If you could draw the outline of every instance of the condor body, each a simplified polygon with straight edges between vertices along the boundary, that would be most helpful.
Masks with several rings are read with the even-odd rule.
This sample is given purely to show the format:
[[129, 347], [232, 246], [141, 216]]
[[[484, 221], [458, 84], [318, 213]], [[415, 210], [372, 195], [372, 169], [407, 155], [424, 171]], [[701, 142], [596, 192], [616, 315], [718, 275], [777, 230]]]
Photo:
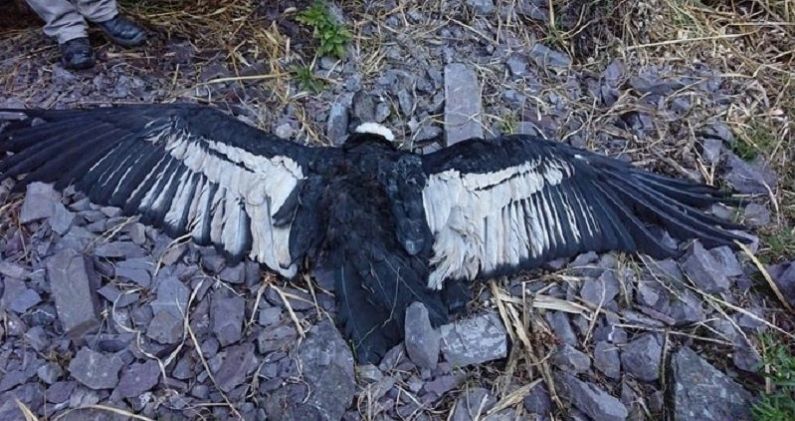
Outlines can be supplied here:
[[360, 361], [375, 361], [402, 338], [404, 311], [412, 301], [424, 302], [435, 325], [445, 322], [462, 281], [517, 272], [556, 258], [572, 256], [587, 251], [623, 250], [661, 257], [676, 255], [646, 225], [655, 222], [679, 238], [697, 238], [709, 246], [729, 244], [741, 238], [726, 230], [734, 227], [697, 209], [726, 198], [714, 188], [643, 171], [624, 162], [558, 143], [524, 135], [468, 140], [424, 156], [396, 149], [390, 141], [395, 137], [382, 126], [370, 123], [360, 126], [341, 148], [307, 147], [267, 134], [208, 107], [177, 104], [128, 106], [66, 111], [4, 110], [21, 118], [9, 122], [0, 134], [0, 178], [22, 177], [17, 189], [32, 181], [52, 182], [59, 189], [72, 184], [96, 203], [117, 206], [176, 237], [188, 234], [199, 244], [213, 244], [232, 261], [247, 257], [290, 279], [307, 264], [316, 276], [334, 285], [338, 308], [336, 319], [352, 342]]

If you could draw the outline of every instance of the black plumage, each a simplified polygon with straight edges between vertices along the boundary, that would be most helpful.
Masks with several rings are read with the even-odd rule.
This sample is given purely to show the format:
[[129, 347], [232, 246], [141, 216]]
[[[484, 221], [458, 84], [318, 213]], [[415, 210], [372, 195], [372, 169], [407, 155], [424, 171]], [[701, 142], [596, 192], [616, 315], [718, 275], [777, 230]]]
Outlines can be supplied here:
[[339, 323], [353, 344], [360, 361], [375, 361], [402, 338], [404, 310], [413, 301], [424, 302], [435, 325], [446, 322], [450, 309], [463, 305], [461, 281], [512, 273], [537, 266], [546, 261], [589, 251], [622, 250], [666, 258], [680, 253], [662, 243], [646, 224], [658, 224], [679, 238], [698, 238], [708, 246], [729, 245], [742, 238], [728, 231], [737, 227], [702, 212], [699, 208], [730, 199], [717, 189], [639, 170], [624, 162], [532, 136], [506, 136], [493, 139], [471, 139], [422, 157], [402, 151], [375, 133], [354, 133], [341, 148], [307, 147], [267, 134], [208, 107], [176, 104], [124, 106], [81, 110], [3, 110], [8, 118], [0, 135], [0, 178], [18, 177], [17, 190], [32, 181], [52, 182], [58, 188], [74, 185], [96, 203], [115, 205], [174, 236], [190, 234], [198, 244], [213, 244], [233, 262], [248, 256], [286, 277], [293, 277], [304, 262], [336, 290]]

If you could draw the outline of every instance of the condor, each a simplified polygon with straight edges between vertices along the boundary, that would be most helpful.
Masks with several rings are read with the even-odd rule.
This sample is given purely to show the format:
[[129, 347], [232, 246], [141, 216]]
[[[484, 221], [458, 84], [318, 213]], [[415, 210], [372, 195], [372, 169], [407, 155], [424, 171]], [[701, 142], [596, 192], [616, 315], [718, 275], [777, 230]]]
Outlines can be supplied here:
[[307, 147], [267, 134], [209, 107], [176, 104], [126, 106], [80, 110], [5, 110], [6, 116], [17, 115], [0, 134], [0, 178], [23, 177], [15, 186], [18, 190], [33, 180], [54, 183], [58, 190], [73, 185], [97, 204], [116, 206], [173, 236], [190, 235], [197, 244], [212, 244], [233, 261], [247, 257], [290, 279], [303, 267], [335, 286], [338, 322], [351, 342], [360, 361], [375, 362], [402, 338], [404, 310], [414, 301], [423, 301], [434, 324], [444, 323], [461, 290], [459, 282], [515, 273], [555, 258], [573, 256], [583, 252], [617, 250], [666, 257], [680, 252], [665, 245], [646, 225], [655, 222], [678, 238], [698, 238], [707, 246], [728, 245], [741, 238], [727, 230], [735, 227], [697, 209], [728, 198], [716, 189], [640, 170], [630, 164], [558, 143], [524, 135], [468, 140], [422, 157], [392, 146], [391, 132], [376, 124], [363, 124], [341, 148]]

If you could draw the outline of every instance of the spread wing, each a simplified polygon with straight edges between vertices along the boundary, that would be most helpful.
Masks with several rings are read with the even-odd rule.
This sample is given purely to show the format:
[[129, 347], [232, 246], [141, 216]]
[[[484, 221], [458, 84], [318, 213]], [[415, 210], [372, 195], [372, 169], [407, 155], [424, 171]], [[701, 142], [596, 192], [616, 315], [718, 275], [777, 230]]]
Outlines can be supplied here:
[[53, 183], [60, 189], [72, 184], [96, 203], [121, 207], [128, 214], [141, 214], [144, 222], [163, 228], [172, 237], [188, 234], [199, 244], [213, 244], [233, 261], [248, 256], [287, 277], [296, 273], [296, 247], [291, 254], [290, 238], [309, 238], [313, 233], [299, 232], [302, 226], [293, 226], [291, 217], [303, 184], [308, 177], [307, 162], [320, 149], [304, 147], [265, 133], [211, 108], [185, 104], [145, 105], [60, 111], [30, 110], [1, 110], [5, 116], [22, 114], [23, 120], [11, 123], [0, 135], [0, 179], [27, 174], [17, 188], [33, 181]]
[[428, 284], [431, 288], [441, 288], [445, 279], [473, 279], [480, 275], [501, 275], [536, 266], [546, 261], [590, 251], [618, 250], [644, 253], [656, 257], [671, 256], [679, 253], [664, 245], [659, 236], [648, 229], [647, 223], [657, 223], [678, 238], [698, 238], [707, 246], [725, 245], [743, 239], [725, 230], [736, 227], [696, 209], [726, 199], [725, 195], [713, 188], [643, 171], [621, 161], [539, 138], [519, 135], [488, 140], [474, 139], [462, 142], [423, 157], [423, 163], [428, 179], [422, 194], [426, 218], [433, 237], [432, 271]]

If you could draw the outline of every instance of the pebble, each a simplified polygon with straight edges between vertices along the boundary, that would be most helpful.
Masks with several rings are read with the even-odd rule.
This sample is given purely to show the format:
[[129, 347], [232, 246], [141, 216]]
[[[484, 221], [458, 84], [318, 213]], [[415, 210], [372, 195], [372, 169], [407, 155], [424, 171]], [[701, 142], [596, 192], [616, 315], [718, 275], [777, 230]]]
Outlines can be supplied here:
[[699, 241], [695, 241], [689, 252], [688, 256], [683, 264], [683, 270], [695, 284], [705, 292], [710, 293], [726, 292], [732, 284], [727, 275], [726, 269], [718, 259], [717, 259], [703, 247]]
[[626, 419], [628, 411], [625, 405], [619, 400], [609, 394], [600, 387], [595, 384], [583, 381], [570, 374], [563, 372], [553, 374], [553, 375], [558, 392], [562, 398], [570, 402], [578, 409], [593, 419], [597, 420], [612, 421], [622, 421]]
[[119, 372], [124, 364], [122, 360], [114, 355], [108, 355], [94, 351], [86, 347], [82, 347], [71, 361], [69, 365], [69, 371], [72, 377], [80, 383], [89, 388], [94, 390], [103, 389], [112, 389], [119, 383]]
[[219, 368], [215, 371], [214, 376], [221, 389], [227, 393], [231, 391], [246, 380], [247, 376], [255, 370], [258, 364], [257, 358], [254, 353], [254, 346], [251, 342], [239, 345], [231, 346], [225, 349], [223, 359]]
[[442, 352], [446, 360], [454, 366], [462, 367], [473, 364], [478, 364], [497, 359], [504, 358], [507, 354], [507, 335], [504, 327], [498, 315], [494, 311], [470, 318], [461, 320], [455, 323], [441, 326]]
[[212, 328], [213, 332], [221, 345], [224, 346], [237, 342], [241, 339], [245, 309], [245, 299], [239, 296], [229, 294], [223, 289], [219, 289], [214, 295], [212, 299], [211, 312]]
[[621, 364], [625, 371], [640, 380], [648, 382], [656, 381], [660, 375], [660, 370], [662, 355], [662, 347], [657, 336], [650, 334], [644, 334], [639, 337], [629, 342], [621, 348]]
[[410, 359], [418, 366], [422, 368], [434, 369], [437, 365], [441, 342], [440, 333], [433, 328], [430, 322], [427, 308], [421, 302], [414, 302], [407, 308], [405, 316], [405, 348]]
[[564, 344], [553, 354], [551, 359], [554, 364], [561, 369], [576, 374], [588, 370], [590, 367], [590, 358], [583, 352], [568, 344]]
[[19, 215], [19, 221], [24, 224], [43, 219], [52, 217], [55, 213], [55, 204], [60, 202], [59, 194], [53, 189], [52, 185], [38, 182], [28, 184], [24, 200]]
[[124, 369], [119, 382], [115, 390], [116, 394], [124, 398], [134, 398], [153, 388], [158, 382], [160, 371], [158, 363], [154, 360], [150, 360], [143, 363], [135, 363], [130, 365]]
[[348, 123], [349, 119], [347, 106], [342, 102], [339, 101], [332, 104], [329, 113], [326, 126], [326, 134], [331, 143], [336, 146], [343, 144], [348, 134]]
[[616, 380], [620, 378], [621, 363], [618, 349], [616, 346], [604, 341], [600, 341], [595, 344], [593, 354], [594, 362], [594, 366], [607, 377]]
[[740, 420], [751, 419], [751, 409], [752, 395], [736, 382], [710, 364], [689, 348], [685, 347], [675, 353], [671, 358], [672, 392], [673, 416], [678, 419], [731, 420]]
[[445, 96], [444, 123], [446, 134], [446, 138], [448, 146], [466, 139], [475, 137], [482, 138], [484, 133], [481, 124], [481, 115], [482, 111], [479, 85], [476, 73], [467, 65], [460, 63], [453, 63], [446, 66], [444, 72]]
[[354, 375], [354, 362], [351, 349], [331, 322], [323, 321], [311, 329], [307, 337], [297, 350], [297, 356], [301, 366], [304, 380], [310, 389], [323, 391], [323, 393], [313, 393], [305, 402], [315, 408], [326, 419], [336, 420], [340, 419], [352, 402], [356, 391], [356, 385]]
[[51, 294], [54, 300], [59, 319], [66, 333], [73, 337], [79, 337], [99, 326], [98, 301], [95, 292], [97, 288], [93, 271], [90, 261], [76, 251], [69, 249], [65, 249], [51, 257], [46, 262], [47, 272], [50, 283]]

